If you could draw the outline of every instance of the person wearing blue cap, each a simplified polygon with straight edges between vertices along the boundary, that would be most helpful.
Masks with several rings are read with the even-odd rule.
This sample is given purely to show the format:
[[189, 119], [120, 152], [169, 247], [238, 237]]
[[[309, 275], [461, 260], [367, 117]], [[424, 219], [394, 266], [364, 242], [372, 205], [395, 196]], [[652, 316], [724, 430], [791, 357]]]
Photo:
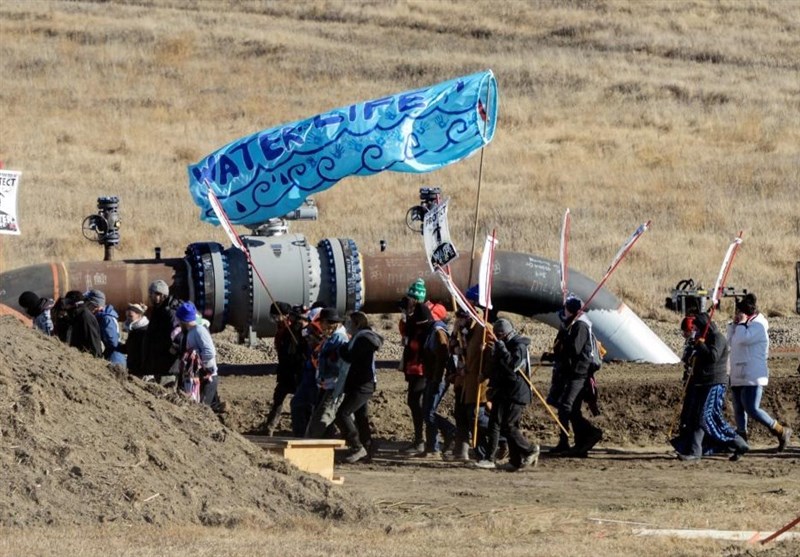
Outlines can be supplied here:
[[183, 332], [182, 347], [182, 353], [195, 352], [201, 364], [199, 372], [200, 386], [200, 402], [211, 407], [216, 411], [219, 405], [219, 400], [217, 395], [218, 385], [218, 372], [216, 360], [216, 349], [210, 333], [206, 327], [202, 325], [196, 308], [192, 302], [184, 302], [176, 309], [176, 316]]

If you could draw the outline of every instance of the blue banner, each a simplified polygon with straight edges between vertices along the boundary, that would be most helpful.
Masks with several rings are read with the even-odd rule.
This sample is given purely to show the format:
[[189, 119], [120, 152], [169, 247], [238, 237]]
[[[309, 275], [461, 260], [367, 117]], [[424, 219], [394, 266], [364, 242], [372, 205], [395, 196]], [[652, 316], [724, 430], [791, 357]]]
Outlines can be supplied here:
[[208, 200], [207, 187], [212, 188], [232, 224], [255, 225], [287, 214], [300, 206], [306, 197], [329, 188], [342, 178], [352, 175], [367, 176], [386, 170], [417, 173], [429, 172], [462, 159], [489, 142], [494, 136], [498, 102], [496, 79], [491, 71], [485, 71], [431, 86], [340, 108], [303, 120], [271, 128], [237, 140], [221, 148], [188, 168], [190, 191], [196, 204], [201, 207], [201, 219], [214, 224], [220, 224]]

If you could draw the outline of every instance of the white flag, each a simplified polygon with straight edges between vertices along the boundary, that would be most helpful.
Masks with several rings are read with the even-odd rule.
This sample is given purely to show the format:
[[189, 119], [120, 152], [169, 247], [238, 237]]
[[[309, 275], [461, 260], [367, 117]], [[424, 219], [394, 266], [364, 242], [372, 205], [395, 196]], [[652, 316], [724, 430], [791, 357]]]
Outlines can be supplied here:
[[449, 199], [431, 208], [424, 216], [423, 229], [423, 238], [428, 262], [431, 270], [435, 272], [437, 268], [445, 267], [451, 261], [458, 256], [455, 246], [451, 243], [447, 218], [447, 208]]
[[493, 235], [487, 235], [480, 263], [479, 272], [479, 303], [483, 308], [492, 309], [491, 292], [494, 257], [494, 252], [499, 242]]
[[20, 235], [17, 213], [17, 193], [22, 173], [18, 171], [0, 170], [0, 234], [9, 234]]

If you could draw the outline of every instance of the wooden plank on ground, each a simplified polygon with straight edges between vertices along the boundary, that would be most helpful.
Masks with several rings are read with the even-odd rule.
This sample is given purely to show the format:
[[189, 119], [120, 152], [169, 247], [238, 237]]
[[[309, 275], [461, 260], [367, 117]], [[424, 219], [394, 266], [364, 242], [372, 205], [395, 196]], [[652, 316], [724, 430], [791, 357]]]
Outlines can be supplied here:
[[334, 448], [343, 447], [345, 443], [343, 440], [307, 439], [245, 435], [244, 437], [263, 449], [280, 455], [301, 470], [322, 476], [333, 483], [341, 485], [345, 479], [339, 476], [334, 476]]

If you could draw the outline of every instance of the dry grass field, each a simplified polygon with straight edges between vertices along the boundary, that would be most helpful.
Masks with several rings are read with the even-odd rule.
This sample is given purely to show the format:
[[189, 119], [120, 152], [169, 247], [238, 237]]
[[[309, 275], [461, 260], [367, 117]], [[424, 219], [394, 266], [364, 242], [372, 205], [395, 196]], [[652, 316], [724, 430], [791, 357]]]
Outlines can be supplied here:
[[[571, 264], [591, 277], [601, 276], [618, 246], [640, 222], [653, 218], [653, 227], [608, 286], [644, 317], [664, 318], [663, 298], [677, 281], [690, 276], [711, 287], [728, 242], [742, 229], [746, 242], [728, 283], [758, 292], [767, 311], [786, 315], [794, 309], [794, 262], [799, 259], [800, 103], [800, 2], [672, 1], [468, 1], [424, 0], [260, 2], [179, 1], [72, 2], [5, 0], [0, 7], [0, 104], [3, 108], [0, 160], [24, 173], [19, 203], [23, 236], [0, 238], [0, 266], [5, 269], [52, 260], [86, 260], [102, 257], [100, 248], [80, 238], [80, 220], [96, 210], [95, 197], [116, 194], [122, 199], [123, 237], [119, 257], [144, 258], [159, 244], [167, 257], [180, 256], [189, 241], [225, 240], [221, 231], [201, 222], [188, 193], [186, 165], [239, 136], [340, 106], [490, 68], [498, 76], [500, 103], [496, 137], [484, 152], [479, 233], [498, 227], [502, 247], [557, 258], [559, 222], [566, 206], [573, 210]], [[453, 199], [450, 226], [463, 253], [471, 248], [479, 156], [428, 175], [387, 174], [346, 180], [318, 197], [321, 220], [292, 226], [313, 240], [326, 236], [352, 237], [367, 251], [376, 250], [380, 238], [399, 251], [421, 250], [421, 240], [402, 225], [405, 208], [415, 203], [418, 186], [440, 184]]]
[[[661, 306], [677, 280], [691, 277], [711, 287], [728, 243], [742, 229], [746, 237], [728, 284], [758, 292], [763, 310], [795, 319], [794, 263], [800, 258], [800, 1], [510, 0], [151, 0], [109, 1], [1, 0], [0, 5], [0, 156], [6, 168], [23, 171], [19, 202], [21, 236], [0, 236], [0, 271], [48, 261], [101, 259], [103, 249], [81, 238], [81, 219], [95, 212], [97, 196], [119, 195], [123, 222], [119, 259], [148, 258], [159, 245], [165, 257], [180, 257], [189, 242], [211, 240], [229, 244], [221, 230], [202, 223], [189, 194], [186, 166], [235, 138], [347, 104], [426, 85], [490, 67], [498, 79], [500, 103], [496, 137], [484, 151], [479, 234], [497, 228], [502, 248], [557, 258], [561, 217], [568, 206], [573, 212], [570, 264], [591, 277], [600, 278], [620, 244], [640, 223], [652, 218], [653, 226], [608, 285], [644, 319], [677, 321]], [[591, 516], [692, 528], [775, 529], [798, 513], [797, 447], [777, 458], [763, 450], [738, 466], [720, 458], [687, 468], [670, 458], [658, 438], [648, 447], [603, 450], [599, 457], [562, 465], [550, 458], [530, 476], [487, 475], [469, 469], [460, 477], [442, 466], [391, 461], [347, 470], [346, 494], [378, 501], [383, 487], [393, 498], [463, 500], [485, 509], [486, 513], [450, 512], [452, 507], [400, 505], [365, 523], [295, 518], [267, 529], [245, 523], [236, 528], [112, 524], [0, 530], [0, 555], [448, 555], [755, 555], [796, 556], [798, 542], [761, 550], [738, 543], [634, 538], [630, 526], [588, 523]], [[392, 251], [420, 251], [423, 243], [402, 221], [422, 185], [441, 185], [452, 200], [449, 223], [458, 248], [470, 252], [480, 156], [427, 175], [385, 173], [367, 178], [349, 178], [317, 197], [321, 219], [291, 226], [314, 241], [327, 236], [352, 238], [368, 253], [384, 238]], [[266, 405], [265, 385], [226, 377], [221, 392], [245, 412]], [[658, 368], [635, 384], [675, 389], [680, 370]], [[644, 423], [652, 409], [671, 414], [655, 393], [630, 406]], [[616, 378], [617, 392], [625, 393], [636, 368], [624, 368]], [[778, 410], [796, 419], [800, 404], [786, 395]], [[782, 381], [796, 381], [795, 361], [780, 363]], [[403, 397], [399, 378], [391, 391]]]

